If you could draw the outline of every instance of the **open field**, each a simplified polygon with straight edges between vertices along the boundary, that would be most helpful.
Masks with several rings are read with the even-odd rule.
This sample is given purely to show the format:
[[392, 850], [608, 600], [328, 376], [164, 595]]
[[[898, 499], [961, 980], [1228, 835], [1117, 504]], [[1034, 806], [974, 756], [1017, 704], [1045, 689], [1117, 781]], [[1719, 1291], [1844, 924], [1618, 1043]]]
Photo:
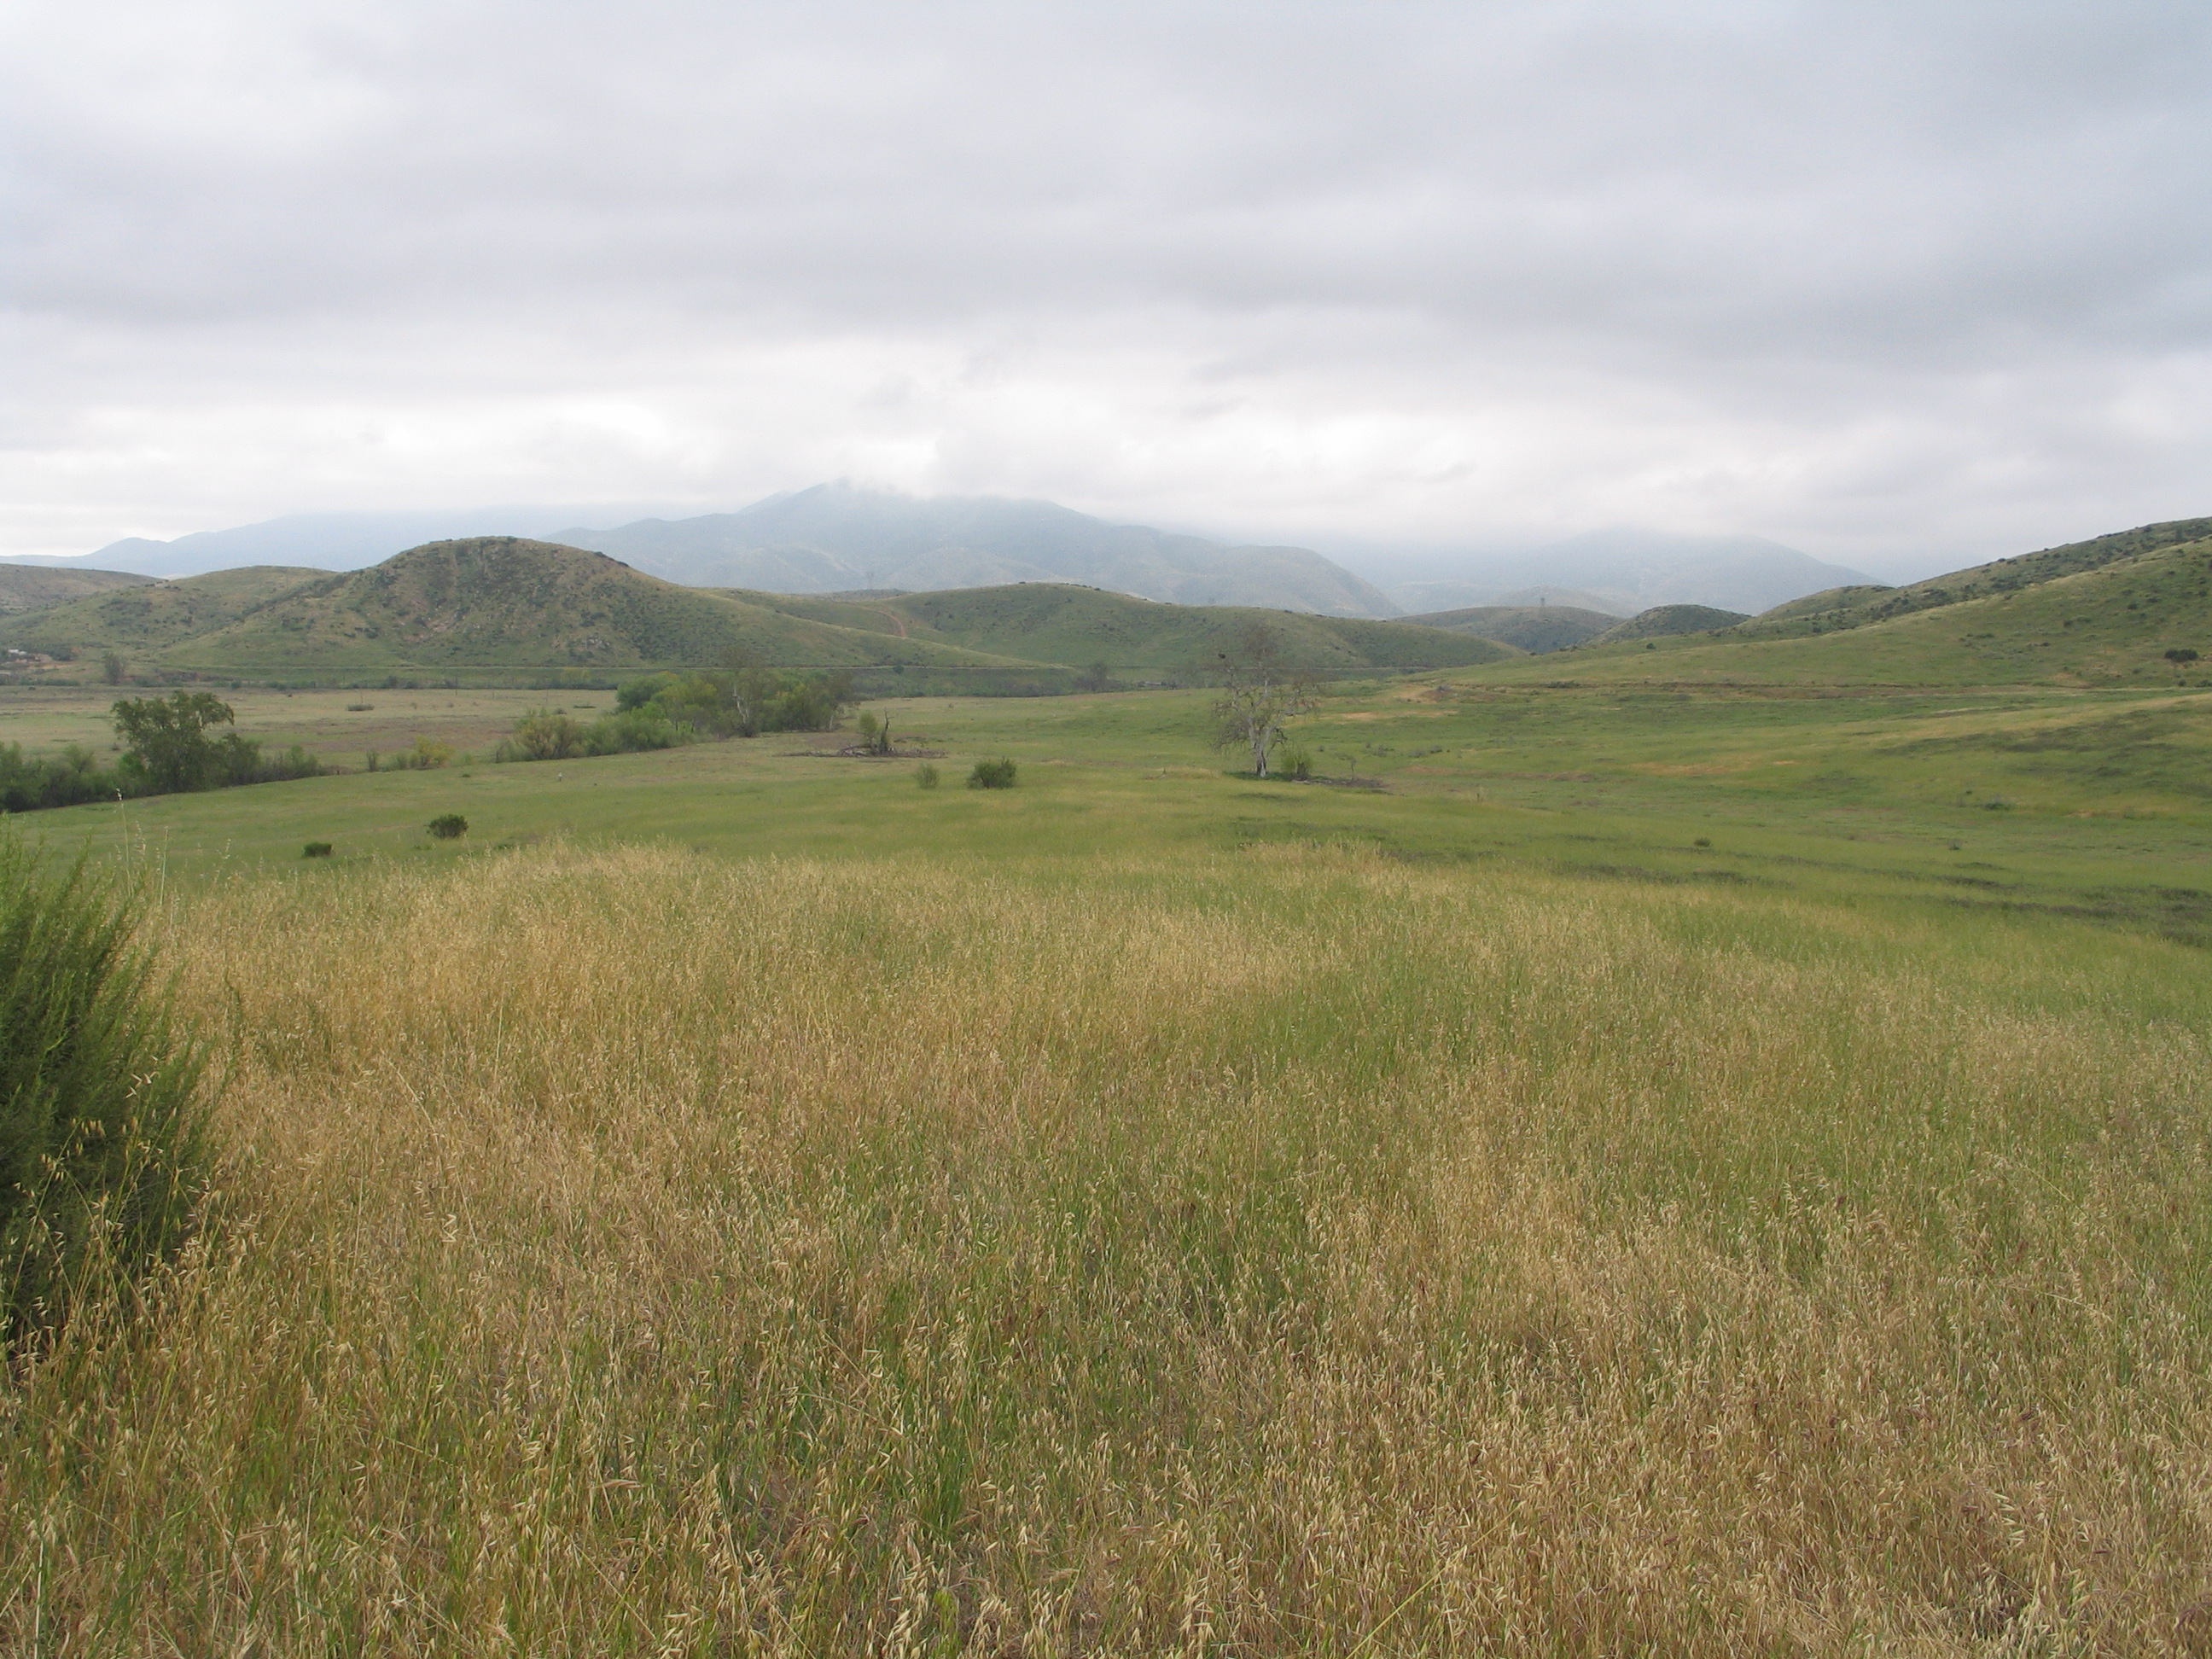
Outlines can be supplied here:
[[[0, 1647], [47, 1652], [833, 1654], [2206, 1653], [2212, 1629], [2212, 692], [1545, 686], [1486, 669], [1333, 689], [1299, 734], [1327, 774], [1383, 787], [1254, 782], [1205, 748], [1202, 693], [884, 703], [901, 738], [941, 750], [946, 787], [917, 789], [912, 763], [823, 759], [802, 733], [578, 762], [329, 777], [25, 819], [58, 858], [88, 842], [149, 883], [149, 931], [223, 1058], [218, 1218], [134, 1328], [88, 1320], [0, 1407]], [[239, 695], [248, 734], [285, 743], [357, 700], [487, 726], [506, 712], [481, 693]], [[75, 717], [25, 700], [0, 703], [0, 743]], [[1017, 758], [1014, 791], [959, 788], [973, 758]], [[422, 834], [447, 810], [472, 823], [458, 847]]]
[[[614, 705], [613, 693], [606, 690], [447, 689], [285, 690], [248, 686], [234, 690], [216, 686], [213, 692], [235, 711], [238, 731], [273, 750], [300, 744], [328, 764], [358, 769], [371, 748], [386, 756], [412, 746], [419, 737], [449, 745], [458, 752], [487, 754], [527, 708], [558, 707], [580, 715], [604, 712]], [[27, 751], [52, 751], [73, 743], [106, 755], [117, 748], [110, 713], [118, 698], [166, 696], [167, 687], [34, 684], [0, 686], [0, 744], [21, 743]]]

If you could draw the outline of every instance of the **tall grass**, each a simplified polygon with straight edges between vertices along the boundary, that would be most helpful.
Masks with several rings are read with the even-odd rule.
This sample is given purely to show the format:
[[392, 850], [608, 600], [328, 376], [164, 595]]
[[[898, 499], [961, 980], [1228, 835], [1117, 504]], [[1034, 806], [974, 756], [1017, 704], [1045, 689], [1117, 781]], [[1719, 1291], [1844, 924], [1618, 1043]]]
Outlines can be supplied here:
[[226, 1228], [197, 1246], [140, 1325], [82, 1323], [0, 1409], [0, 1646], [54, 1652], [815, 1654], [2200, 1651], [2211, 1632], [2211, 1182], [2203, 961], [2174, 945], [2026, 931], [1944, 937], [1734, 893], [1601, 891], [1295, 848], [1056, 882], [914, 866], [720, 865], [670, 852], [549, 848], [446, 868], [217, 887], [163, 918], [167, 948], [235, 1052], [224, 1111]]

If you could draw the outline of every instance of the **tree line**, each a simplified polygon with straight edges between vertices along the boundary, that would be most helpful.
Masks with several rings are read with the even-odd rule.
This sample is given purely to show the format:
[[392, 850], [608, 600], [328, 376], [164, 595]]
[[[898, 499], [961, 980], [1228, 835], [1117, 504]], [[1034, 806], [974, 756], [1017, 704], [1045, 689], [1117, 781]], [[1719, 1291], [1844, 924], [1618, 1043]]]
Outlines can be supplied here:
[[317, 775], [325, 769], [300, 744], [272, 756], [235, 730], [233, 708], [210, 693], [178, 691], [169, 696], [119, 700], [112, 707], [111, 720], [123, 751], [112, 765], [82, 744], [70, 744], [55, 756], [25, 756], [20, 744], [0, 744], [0, 811], [18, 812], [109, 799], [179, 793]]
[[615, 712], [588, 722], [553, 708], [527, 711], [494, 752], [495, 761], [541, 761], [668, 748], [708, 738], [757, 736], [767, 732], [831, 730], [854, 696], [852, 675], [843, 672], [801, 674], [740, 661], [718, 670], [667, 672], [646, 676], [619, 687]]

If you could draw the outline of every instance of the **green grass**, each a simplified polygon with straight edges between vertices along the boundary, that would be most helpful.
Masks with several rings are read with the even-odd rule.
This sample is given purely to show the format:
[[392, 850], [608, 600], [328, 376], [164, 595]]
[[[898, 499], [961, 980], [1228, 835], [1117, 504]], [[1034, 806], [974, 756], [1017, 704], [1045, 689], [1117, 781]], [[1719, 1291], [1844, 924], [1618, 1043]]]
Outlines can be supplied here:
[[[1751, 886], [1778, 895], [2087, 919], [2197, 939], [2212, 923], [2212, 893], [2199, 863], [2212, 854], [2212, 694], [2056, 691], [1823, 695], [1781, 690], [1507, 687], [1456, 678], [1337, 687], [1297, 732], [1330, 783], [1259, 783], [1233, 772], [1204, 744], [1206, 693], [1164, 691], [1028, 700], [913, 699], [884, 704], [902, 747], [943, 750], [947, 776], [1000, 753], [1020, 763], [1022, 786], [1005, 794], [914, 789], [911, 761], [818, 757], [842, 739], [794, 733], [590, 761], [335, 777], [44, 814], [36, 827], [54, 843], [150, 848], [180, 877], [292, 862], [306, 840], [334, 841], [343, 860], [373, 854], [433, 858], [421, 825], [446, 810], [471, 819], [467, 848], [550, 837], [659, 840], [724, 855], [913, 856], [934, 860], [1078, 861], [1146, 848], [1171, 857], [1280, 842], [1352, 846], [1420, 861], [1505, 863], [1601, 882]], [[372, 694], [378, 708], [351, 715], [330, 707], [345, 694], [268, 695], [241, 708], [241, 728], [270, 744], [313, 741], [351, 764], [373, 729], [390, 752], [416, 735], [475, 748], [528, 694]]]
[[1501, 684], [1571, 678], [1586, 683], [1984, 687], [2014, 685], [2166, 687], [2212, 684], [2212, 672], [2203, 661], [2179, 666], [2164, 658], [2168, 648], [2212, 651], [2212, 541], [2169, 546], [2089, 569], [1878, 621], [1863, 622], [1875, 606], [1814, 614], [1635, 644], [1594, 647], [1491, 671]]
[[[1207, 750], [1203, 691], [890, 703], [899, 745], [931, 751], [951, 787], [915, 788], [915, 757], [834, 758], [840, 736], [796, 733], [586, 761], [343, 776], [43, 814], [26, 822], [58, 861], [87, 842], [153, 878], [153, 936], [225, 1057], [223, 1216], [133, 1326], [88, 1319], [0, 1413], [0, 1641], [30, 1651], [824, 1653], [2129, 1652], [2202, 1645], [2212, 1322], [2212, 690], [1542, 683], [1486, 666], [1332, 687], [1296, 733], [1331, 782], [1257, 783]], [[250, 734], [458, 733], [530, 694], [240, 695]], [[0, 743], [98, 710], [0, 691]], [[1013, 758], [1015, 789], [957, 787], [975, 759]]]

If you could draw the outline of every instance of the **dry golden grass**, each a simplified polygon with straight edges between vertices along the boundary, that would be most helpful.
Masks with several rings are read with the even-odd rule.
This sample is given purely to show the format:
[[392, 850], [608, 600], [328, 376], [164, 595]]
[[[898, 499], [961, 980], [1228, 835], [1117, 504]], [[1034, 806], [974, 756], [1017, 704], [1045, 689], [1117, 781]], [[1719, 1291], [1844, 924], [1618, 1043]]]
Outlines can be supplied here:
[[2212, 1645], [2207, 1043], [2178, 947], [2025, 934], [1965, 941], [1731, 895], [1600, 891], [1285, 848], [1169, 872], [1133, 863], [1075, 882], [884, 865], [718, 864], [672, 853], [543, 848], [445, 869], [218, 887], [156, 917], [194, 1010], [228, 1042], [222, 1212], [137, 1325], [90, 1321], [0, 1403], [0, 1645], [46, 1654], [2160, 1653]]

